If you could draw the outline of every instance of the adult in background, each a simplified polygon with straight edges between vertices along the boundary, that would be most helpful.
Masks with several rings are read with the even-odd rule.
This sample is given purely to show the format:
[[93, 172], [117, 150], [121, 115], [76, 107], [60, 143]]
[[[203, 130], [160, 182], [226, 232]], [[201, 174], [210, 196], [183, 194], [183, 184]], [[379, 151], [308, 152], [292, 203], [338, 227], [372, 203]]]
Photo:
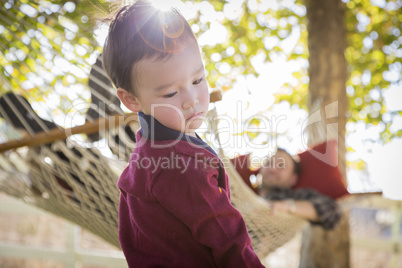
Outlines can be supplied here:
[[283, 212], [292, 214], [296, 216], [301, 217], [309, 221], [313, 224], [317, 224], [326, 229], [332, 229], [340, 220], [342, 213], [338, 205], [335, 200], [310, 188], [291, 189], [296, 185], [301, 171], [300, 163], [283, 149], [279, 148], [274, 156], [265, 161], [257, 174], [257, 180], [261, 182], [259, 194], [261, 196], [270, 202], [272, 213]]

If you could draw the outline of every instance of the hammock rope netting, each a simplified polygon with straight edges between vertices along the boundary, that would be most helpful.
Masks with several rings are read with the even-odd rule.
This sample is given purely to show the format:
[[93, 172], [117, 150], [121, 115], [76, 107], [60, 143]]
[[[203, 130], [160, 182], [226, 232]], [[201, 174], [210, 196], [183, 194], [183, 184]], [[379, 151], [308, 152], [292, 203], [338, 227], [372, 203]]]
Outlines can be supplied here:
[[[84, 146], [69, 138], [35, 146], [21, 147], [16, 143], [17, 148], [4, 151], [0, 155], [0, 190], [77, 224], [99, 236], [118, 247], [117, 227], [119, 192], [116, 185], [119, 176], [126, 165], [129, 157], [135, 146], [135, 134], [139, 127], [137, 117], [133, 116], [128, 125], [105, 128], [85, 135], [87, 145], [104, 138], [115, 157], [107, 157], [97, 149], [90, 146]], [[255, 249], [259, 256], [265, 256], [289, 240], [304, 226], [306, 222], [293, 216], [285, 215], [268, 216], [270, 211], [267, 203], [259, 197], [246, 185], [230, 163], [226, 161], [226, 166], [231, 182], [232, 204], [243, 214]], [[50, 133], [61, 128], [52, 122], [41, 119], [35, 112], [24, 97], [13, 93], [6, 93], [1, 96], [1, 115], [11, 126], [28, 131], [32, 141], [44, 131]], [[120, 103], [108, 80], [102, 68], [100, 56], [89, 76], [88, 84], [92, 94], [92, 101], [86, 116], [89, 125], [106, 116], [110, 120], [117, 114], [125, 114], [120, 108]], [[212, 102], [220, 98], [219, 93], [214, 93], [210, 95]], [[208, 113], [216, 118], [215, 109]], [[65, 129], [66, 133], [74, 133]]]

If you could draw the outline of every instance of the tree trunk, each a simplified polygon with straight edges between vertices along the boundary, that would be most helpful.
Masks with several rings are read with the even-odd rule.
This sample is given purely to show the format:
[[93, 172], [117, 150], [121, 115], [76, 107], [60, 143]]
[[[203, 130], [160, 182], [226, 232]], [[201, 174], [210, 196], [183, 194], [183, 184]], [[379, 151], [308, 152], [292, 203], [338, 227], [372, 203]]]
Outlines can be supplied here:
[[347, 64], [344, 54], [346, 47], [346, 34], [344, 22], [344, 17], [345, 7], [343, 2], [339, 0], [306, 0], [308, 27], [309, 65], [309, 95], [308, 104], [309, 114], [313, 115], [318, 113], [321, 117], [321, 121], [308, 126], [307, 131], [309, 144], [316, 144], [331, 139], [338, 139], [339, 163], [340, 172], [344, 175], [346, 185], [346, 166], [345, 155], [346, 151], [345, 142], [345, 132], [347, 105], [346, 87], [347, 73]]
[[[309, 65], [309, 97], [308, 101], [309, 119], [307, 130], [309, 145], [314, 145], [332, 139], [338, 139], [338, 166], [344, 178], [345, 185], [347, 185], [346, 178], [346, 164], [345, 155], [346, 151], [345, 140], [345, 134], [347, 103], [346, 91], [347, 65], [344, 55], [346, 47], [346, 34], [344, 20], [345, 7], [343, 2], [339, 0], [306, 0], [308, 25]], [[348, 268], [350, 261], [350, 254], [348, 213], [346, 212], [340, 224], [332, 231], [326, 231], [318, 226], [311, 226], [304, 232], [301, 253], [300, 267], [318, 268], [323, 267], [337, 267]]]
[[345, 212], [341, 220], [335, 228], [329, 231], [325, 230], [320, 225], [310, 225], [304, 230], [302, 238], [302, 243], [299, 268], [346, 268], [350, 266], [349, 253], [349, 213]]

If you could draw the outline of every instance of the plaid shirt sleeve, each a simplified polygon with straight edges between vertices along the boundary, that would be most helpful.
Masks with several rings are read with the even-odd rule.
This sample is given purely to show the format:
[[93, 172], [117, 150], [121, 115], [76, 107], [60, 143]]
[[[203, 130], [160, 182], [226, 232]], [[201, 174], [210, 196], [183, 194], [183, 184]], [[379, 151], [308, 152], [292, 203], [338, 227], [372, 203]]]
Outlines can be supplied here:
[[320, 221], [314, 222], [309, 221], [313, 224], [320, 224], [323, 228], [328, 230], [334, 228], [339, 221], [342, 215], [342, 212], [336, 201], [331, 198], [324, 195], [314, 190], [306, 188], [293, 190], [291, 189], [284, 189], [274, 188], [266, 197], [267, 200], [280, 200], [289, 199], [300, 200], [304, 200], [308, 201], [312, 203], [315, 209]]

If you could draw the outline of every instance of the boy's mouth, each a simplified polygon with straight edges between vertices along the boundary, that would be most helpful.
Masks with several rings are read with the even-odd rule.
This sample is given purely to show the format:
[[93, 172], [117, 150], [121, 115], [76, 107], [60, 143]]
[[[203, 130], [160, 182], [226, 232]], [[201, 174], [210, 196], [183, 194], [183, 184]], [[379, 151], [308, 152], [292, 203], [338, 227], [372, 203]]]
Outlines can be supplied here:
[[204, 114], [201, 112], [197, 112], [199, 113], [194, 113], [192, 114], [186, 119], [187, 121], [196, 119], [202, 116]]

